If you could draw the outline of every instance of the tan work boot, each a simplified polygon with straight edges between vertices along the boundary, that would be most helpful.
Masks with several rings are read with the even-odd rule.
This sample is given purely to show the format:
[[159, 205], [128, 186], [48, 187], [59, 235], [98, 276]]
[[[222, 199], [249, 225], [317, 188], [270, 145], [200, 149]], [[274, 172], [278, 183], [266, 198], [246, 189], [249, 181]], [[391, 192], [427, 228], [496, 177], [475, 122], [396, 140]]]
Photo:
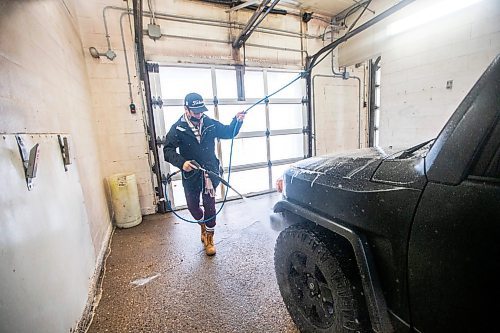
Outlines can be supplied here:
[[212, 256], [216, 254], [216, 249], [214, 243], [214, 232], [207, 232], [206, 235], [205, 249], [206, 253], [208, 256]]
[[205, 246], [206, 242], [206, 236], [207, 234], [206, 227], [205, 223], [199, 223], [199, 224], [201, 228], [201, 241]]

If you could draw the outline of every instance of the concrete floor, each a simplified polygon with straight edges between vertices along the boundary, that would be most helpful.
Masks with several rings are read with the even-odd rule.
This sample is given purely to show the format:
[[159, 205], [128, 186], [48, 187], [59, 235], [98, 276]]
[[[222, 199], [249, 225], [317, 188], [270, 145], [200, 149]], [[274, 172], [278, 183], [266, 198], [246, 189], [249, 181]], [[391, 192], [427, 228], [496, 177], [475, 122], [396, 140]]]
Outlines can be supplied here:
[[[181, 221], [171, 214], [146, 216], [141, 224], [129, 229], [117, 229], [112, 238], [111, 252], [107, 260], [102, 296], [88, 332], [298, 332], [288, 314], [281, 298], [275, 277], [273, 259], [274, 243], [283, 226], [270, 220], [271, 207], [279, 198], [279, 194], [270, 194], [249, 199], [228, 202], [218, 217], [215, 237], [217, 252], [215, 257], [207, 257], [199, 238], [199, 226]], [[190, 218], [188, 210], [178, 212], [185, 218]]]

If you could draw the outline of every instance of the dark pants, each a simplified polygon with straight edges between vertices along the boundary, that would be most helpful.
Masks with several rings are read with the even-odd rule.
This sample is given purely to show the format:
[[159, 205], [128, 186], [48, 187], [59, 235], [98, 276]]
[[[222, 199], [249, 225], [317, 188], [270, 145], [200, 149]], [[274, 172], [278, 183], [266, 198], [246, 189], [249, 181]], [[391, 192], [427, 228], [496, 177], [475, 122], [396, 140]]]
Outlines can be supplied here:
[[[188, 209], [192, 216], [197, 220], [206, 220], [210, 219], [210, 221], [206, 222], [206, 226], [210, 228], [214, 228], [216, 224], [216, 220], [215, 216], [216, 214], [215, 201], [215, 197], [212, 197], [208, 194], [202, 194], [202, 198], [204, 210], [200, 209], [200, 192], [196, 190], [192, 191], [184, 190], [187, 203]], [[209, 218], [214, 217], [211, 219]]]

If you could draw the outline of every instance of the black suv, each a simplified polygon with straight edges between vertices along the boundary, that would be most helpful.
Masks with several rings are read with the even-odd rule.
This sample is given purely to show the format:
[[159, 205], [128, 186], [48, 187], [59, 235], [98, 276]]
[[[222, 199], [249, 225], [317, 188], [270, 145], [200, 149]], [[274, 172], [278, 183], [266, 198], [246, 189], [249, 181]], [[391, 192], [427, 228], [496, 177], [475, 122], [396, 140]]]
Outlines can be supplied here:
[[292, 165], [283, 176], [283, 199], [273, 207], [291, 226], [281, 232], [275, 245], [275, 270], [282, 297], [293, 320], [302, 332], [500, 332], [499, 283], [500, 257], [500, 54], [491, 64], [458, 107], [436, 139], [405, 150], [372, 148], [358, 150], [351, 153], [310, 158]]

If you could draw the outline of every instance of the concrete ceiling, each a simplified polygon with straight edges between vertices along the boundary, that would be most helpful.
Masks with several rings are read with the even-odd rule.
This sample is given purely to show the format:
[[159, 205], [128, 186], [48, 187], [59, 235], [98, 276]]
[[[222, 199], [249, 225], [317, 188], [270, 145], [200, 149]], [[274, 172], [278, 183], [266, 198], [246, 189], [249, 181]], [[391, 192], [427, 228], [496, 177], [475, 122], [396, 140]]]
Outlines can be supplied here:
[[279, 4], [284, 5], [290, 5], [303, 10], [320, 14], [327, 16], [332, 17], [349, 7], [353, 5], [360, 0], [353, 1], [355, 0], [281, 0]]

